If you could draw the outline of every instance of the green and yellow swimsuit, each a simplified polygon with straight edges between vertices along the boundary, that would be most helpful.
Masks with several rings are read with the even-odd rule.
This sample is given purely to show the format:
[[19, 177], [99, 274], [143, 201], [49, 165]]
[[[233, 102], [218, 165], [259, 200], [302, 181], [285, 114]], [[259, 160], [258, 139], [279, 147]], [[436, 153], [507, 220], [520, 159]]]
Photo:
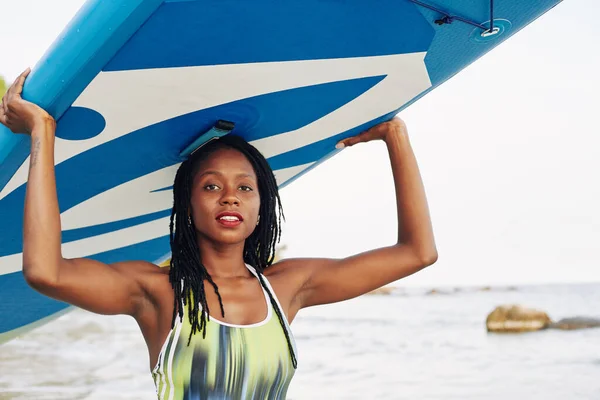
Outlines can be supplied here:
[[[161, 351], [156, 365], [152, 372], [159, 400], [252, 399], [285, 399], [288, 387], [295, 371], [292, 364], [287, 342], [281, 326], [271, 304], [268, 293], [263, 289], [268, 311], [264, 321], [249, 325], [235, 325], [222, 322], [212, 317], [207, 322], [205, 339], [201, 334], [195, 334], [187, 346], [191, 326], [185, 308], [183, 322], [177, 318], [173, 328], [167, 337]], [[281, 306], [267, 278], [263, 276], [266, 285], [281, 311]], [[295, 352], [295, 343], [286, 320], [286, 326]], [[246, 267], [259, 279], [256, 272], [251, 266]]]

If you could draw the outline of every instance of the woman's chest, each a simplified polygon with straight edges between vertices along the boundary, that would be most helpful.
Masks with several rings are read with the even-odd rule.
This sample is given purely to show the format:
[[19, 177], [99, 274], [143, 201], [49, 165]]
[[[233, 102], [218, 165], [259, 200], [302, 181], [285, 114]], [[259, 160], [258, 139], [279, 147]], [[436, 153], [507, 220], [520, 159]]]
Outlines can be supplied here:
[[230, 398], [257, 398], [255, 394], [261, 394], [259, 398], [284, 398], [287, 387], [294, 373], [294, 369], [291, 363], [286, 340], [276, 316], [270, 311], [267, 319], [251, 326], [237, 327], [213, 320], [209, 321], [206, 326], [206, 336], [198, 333], [190, 337], [191, 327], [185, 323], [177, 324], [160, 357], [159, 365], [154, 375], [157, 388], [172, 387], [175, 392], [183, 392], [198, 395], [201, 399], [213, 394]]

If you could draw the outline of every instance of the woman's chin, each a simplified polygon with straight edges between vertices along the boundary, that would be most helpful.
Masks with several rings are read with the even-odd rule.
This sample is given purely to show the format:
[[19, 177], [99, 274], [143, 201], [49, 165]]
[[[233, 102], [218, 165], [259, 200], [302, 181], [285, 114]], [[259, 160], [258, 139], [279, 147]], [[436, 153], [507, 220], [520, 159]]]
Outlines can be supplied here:
[[234, 230], [225, 231], [221, 230], [220, 232], [215, 232], [209, 235], [206, 235], [207, 238], [214, 243], [222, 245], [231, 245], [244, 244], [246, 239], [250, 235], [245, 235], [245, 232], [238, 230], [234, 231]]

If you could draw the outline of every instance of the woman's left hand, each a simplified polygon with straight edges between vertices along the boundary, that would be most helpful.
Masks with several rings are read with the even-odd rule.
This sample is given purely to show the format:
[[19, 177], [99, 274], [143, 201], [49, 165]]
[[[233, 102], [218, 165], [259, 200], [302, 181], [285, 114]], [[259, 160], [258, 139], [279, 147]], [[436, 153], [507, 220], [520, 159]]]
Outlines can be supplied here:
[[407, 129], [403, 120], [398, 117], [394, 117], [392, 120], [381, 123], [363, 132], [358, 135], [341, 140], [336, 146], [338, 148], [348, 147], [363, 142], [367, 142], [375, 140], [382, 140], [387, 141], [390, 137], [398, 135], [407, 134]]

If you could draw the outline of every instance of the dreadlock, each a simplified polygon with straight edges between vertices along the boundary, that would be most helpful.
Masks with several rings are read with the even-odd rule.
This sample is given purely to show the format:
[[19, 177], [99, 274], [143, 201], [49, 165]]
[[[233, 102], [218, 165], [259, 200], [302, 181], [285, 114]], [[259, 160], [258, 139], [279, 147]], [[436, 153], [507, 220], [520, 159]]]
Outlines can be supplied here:
[[267, 286], [263, 277], [264, 270], [272, 264], [275, 254], [275, 247], [281, 237], [281, 222], [284, 217], [275, 177], [264, 156], [254, 147], [246, 142], [243, 138], [230, 134], [207, 144], [199, 149], [183, 162], [177, 171], [173, 187], [174, 202], [170, 219], [170, 243], [172, 255], [170, 266], [169, 279], [174, 291], [174, 303], [172, 319], [172, 328], [178, 316], [182, 320], [184, 311], [182, 305], [188, 305], [188, 318], [191, 325], [191, 331], [188, 346], [194, 333], [201, 331], [204, 339], [206, 335], [206, 326], [210, 313], [205, 294], [205, 280], [213, 288], [218, 298], [221, 312], [224, 318], [225, 313], [221, 296], [218, 287], [202, 263], [196, 239], [196, 231], [191, 218], [191, 194], [195, 168], [199, 163], [217, 150], [223, 148], [232, 148], [242, 153], [252, 165], [257, 177], [260, 199], [259, 222], [251, 235], [246, 239], [243, 252], [244, 262], [255, 267], [261, 285], [269, 295], [270, 302], [277, 315], [287, 341], [293, 367], [297, 368], [297, 361], [284, 317], [273, 295]]

